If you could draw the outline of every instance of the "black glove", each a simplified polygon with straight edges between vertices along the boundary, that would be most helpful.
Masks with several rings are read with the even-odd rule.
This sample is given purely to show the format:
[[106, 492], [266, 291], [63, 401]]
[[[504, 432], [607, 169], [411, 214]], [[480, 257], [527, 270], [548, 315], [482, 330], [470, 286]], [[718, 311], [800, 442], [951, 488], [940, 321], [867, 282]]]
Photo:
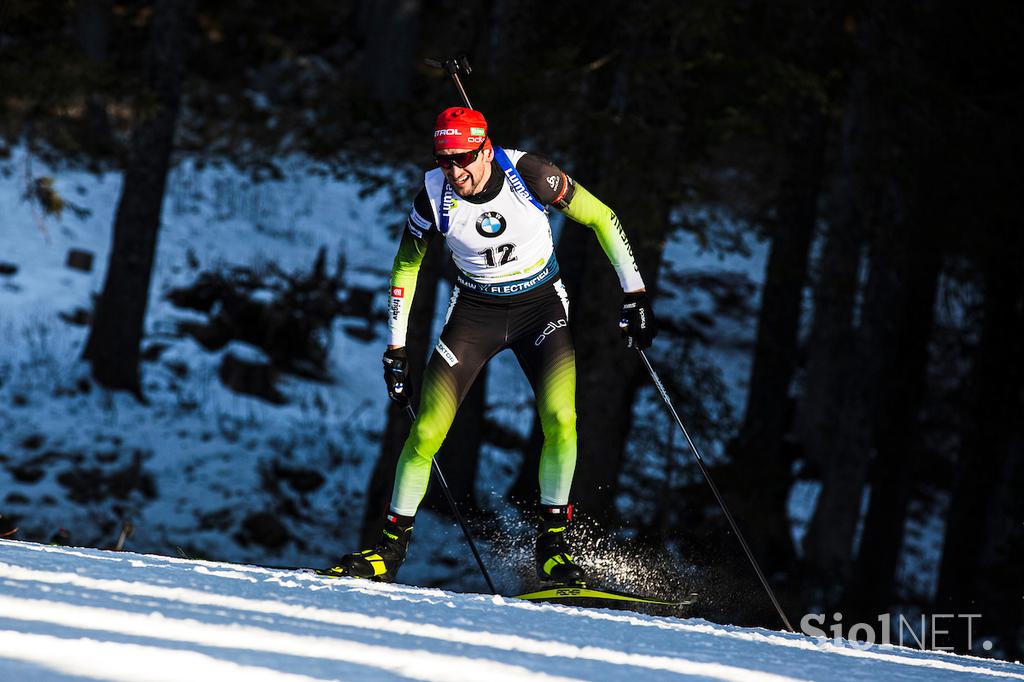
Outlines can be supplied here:
[[409, 403], [409, 389], [407, 385], [408, 360], [405, 347], [386, 350], [383, 356], [384, 375], [387, 386], [388, 394], [391, 399], [404, 406]]
[[619, 327], [628, 348], [637, 348], [641, 350], [648, 348], [657, 334], [657, 324], [646, 292], [640, 292], [626, 293], [621, 307]]

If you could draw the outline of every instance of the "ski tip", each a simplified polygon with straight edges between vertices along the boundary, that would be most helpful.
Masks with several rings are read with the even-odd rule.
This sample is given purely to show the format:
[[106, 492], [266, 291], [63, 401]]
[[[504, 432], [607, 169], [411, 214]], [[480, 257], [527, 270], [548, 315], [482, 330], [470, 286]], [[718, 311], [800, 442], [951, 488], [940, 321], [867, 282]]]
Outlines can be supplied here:
[[366, 577], [353, 574], [344, 567], [340, 566], [337, 566], [325, 569], [302, 569], [315, 574], [321, 577], [334, 578], [349, 578], [374, 582], [385, 583], [390, 583], [395, 581], [383, 579], [383, 576], [370, 577]]
[[318, 576], [331, 578], [352, 577], [341, 565], [324, 569], [307, 569]]

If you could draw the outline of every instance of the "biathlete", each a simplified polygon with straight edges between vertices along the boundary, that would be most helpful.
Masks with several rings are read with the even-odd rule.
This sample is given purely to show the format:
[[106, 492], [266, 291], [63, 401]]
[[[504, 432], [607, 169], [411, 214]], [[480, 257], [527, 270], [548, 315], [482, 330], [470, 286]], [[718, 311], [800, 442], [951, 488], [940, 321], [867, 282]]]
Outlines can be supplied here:
[[419, 412], [398, 461], [393, 491], [380, 543], [372, 548], [344, 556], [332, 572], [392, 582], [407, 553], [415, 515], [427, 488], [433, 458], [441, 446], [459, 406], [481, 368], [499, 351], [511, 347], [534, 391], [544, 436], [539, 472], [540, 495], [535, 560], [540, 580], [564, 582], [581, 580], [585, 577], [564, 537], [573, 513], [568, 499], [577, 458], [574, 350], [569, 328], [569, 301], [559, 274], [547, 212], [549, 205], [593, 230], [617, 274], [625, 294], [619, 324], [628, 347], [648, 348], [657, 329], [643, 281], [622, 227], [614, 212], [553, 164], [537, 156], [492, 145], [484, 116], [476, 110], [453, 106], [437, 116], [433, 139], [436, 168], [428, 171], [408, 217], [392, 270], [389, 319], [389, 343], [382, 359], [389, 396], [404, 405], [408, 400], [406, 330], [420, 265], [431, 239], [444, 237], [459, 270], [443, 330], [425, 370]]

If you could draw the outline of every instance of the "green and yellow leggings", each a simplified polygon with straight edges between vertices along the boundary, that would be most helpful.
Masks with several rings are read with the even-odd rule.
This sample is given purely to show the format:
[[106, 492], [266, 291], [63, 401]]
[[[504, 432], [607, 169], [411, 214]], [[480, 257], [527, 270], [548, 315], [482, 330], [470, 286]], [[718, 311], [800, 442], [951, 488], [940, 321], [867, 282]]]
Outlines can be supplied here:
[[392, 513], [413, 517], [426, 491], [433, 457], [440, 448], [460, 405], [480, 370], [495, 354], [507, 348], [512, 348], [535, 393], [544, 439], [539, 472], [541, 505], [567, 505], [577, 456], [574, 349], [568, 326], [568, 302], [563, 285], [557, 280], [522, 294], [507, 297], [486, 295], [455, 287], [445, 328], [425, 370], [419, 413], [399, 458], [390, 509]]

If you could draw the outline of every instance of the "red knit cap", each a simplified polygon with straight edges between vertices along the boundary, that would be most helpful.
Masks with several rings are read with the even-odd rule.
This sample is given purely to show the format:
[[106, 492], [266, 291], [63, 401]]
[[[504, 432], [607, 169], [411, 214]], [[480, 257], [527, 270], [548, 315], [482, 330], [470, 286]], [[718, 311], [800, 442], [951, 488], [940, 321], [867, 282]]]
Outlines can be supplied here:
[[487, 123], [482, 113], [478, 111], [462, 107], [451, 107], [440, 113], [436, 120], [434, 134], [434, 153], [442, 150], [459, 148], [466, 149], [475, 149], [483, 143], [487, 136]]

